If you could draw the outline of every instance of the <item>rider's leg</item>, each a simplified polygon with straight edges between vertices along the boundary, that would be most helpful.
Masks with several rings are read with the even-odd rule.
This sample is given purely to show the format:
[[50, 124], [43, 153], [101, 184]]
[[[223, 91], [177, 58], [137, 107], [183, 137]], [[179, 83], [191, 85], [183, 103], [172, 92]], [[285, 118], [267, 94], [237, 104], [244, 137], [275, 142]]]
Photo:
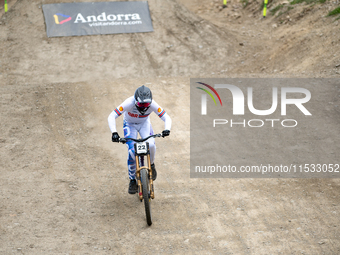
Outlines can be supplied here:
[[[140, 127], [139, 132], [141, 137], [144, 138], [146, 137], [154, 134], [150, 120], [146, 120]], [[147, 140], [149, 144], [150, 156], [150, 160], [152, 165], [154, 163], [156, 150], [155, 139], [153, 138], [151, 138]]]
[[[136, 165], [134, 151], [134, 142], [130, 140], [128, 140], [126, 144], [127, 144], [128, 150], [128, 158], [127, 163], [128, 167], [129, 179], [135, 179]], [[124, 122], [123, 126], [124, 132], [124, 137], [127, 138], [137, 138], [137, 130], [135, 126], [130, 124], [125, 121]]]
[[[154, 138], [151, 138], [147, 140], [149, 144], [151, 166], [152, 170], [152, 174], [153, 180], [155, 180], [157, 176], [157, 171], [156, 171], [154, 162], [155, 158], [156, 149], [155, 140]], [[153, 135], [154, 133], [149, 119], [143, 123], [139, 130], [139, 132], [142, 138], [146, 137], [150, 135]]]

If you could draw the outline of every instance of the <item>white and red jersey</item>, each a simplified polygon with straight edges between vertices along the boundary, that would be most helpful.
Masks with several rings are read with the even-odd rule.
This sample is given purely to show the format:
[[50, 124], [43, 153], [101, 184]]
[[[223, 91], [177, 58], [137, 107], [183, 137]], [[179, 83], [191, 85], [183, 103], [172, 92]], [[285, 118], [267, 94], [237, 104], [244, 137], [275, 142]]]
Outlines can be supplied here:
[[135, 105], [135, 101], [134, 96], [128, 98], [121, 104], [109, 115], [108, 120], [109, 126], [112, 133], [117, 132], [116, 127], [116, 123], [115, 119], [123, 114], [124, 120], [130, 123], [137, 124], [141, 124], [148, 120], [149, 120], [149, 115], [153, 112], [157, 114], [165, 123], [165, 130], [171, 130], [171, 119], [169, 115], [165, 111], [162, 107], [161, 107], [153, 100], [148, 110], [143, 114], [140, 113]]

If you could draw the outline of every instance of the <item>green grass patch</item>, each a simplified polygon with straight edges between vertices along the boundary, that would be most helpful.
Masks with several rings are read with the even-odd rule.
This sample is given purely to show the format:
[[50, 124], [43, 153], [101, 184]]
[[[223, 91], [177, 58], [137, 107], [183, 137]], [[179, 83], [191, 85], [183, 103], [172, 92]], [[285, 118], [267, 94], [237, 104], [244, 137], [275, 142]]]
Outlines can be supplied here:
[[278, 15], [276, 16], [278, 17], [289, 12], [291, 10], [295, 8], [291, 6], [289, 6], [285, 9], [287, 10], [284, 10], [280, 11]]
[[249, 0], [241, 0], [241, 1], [243, 8], [247, 7], [248, 3], [249, 5]]
[[275, 13], [279, 10], [285, 6], [283, 5], [279, 5], [277, 6], [272, 9], [270, 9], [271, 14], [274, 15], [275, 15]]
[[340, 6], [338, 7], [333, 10], [329, 12], [327, 16], [332, 16], [340, 14]]
[[302, 3], [310, 4], [317, 3], [324, 3], [327, 1], [325, 0], [293, 0], [290, 4], [292, 5]]

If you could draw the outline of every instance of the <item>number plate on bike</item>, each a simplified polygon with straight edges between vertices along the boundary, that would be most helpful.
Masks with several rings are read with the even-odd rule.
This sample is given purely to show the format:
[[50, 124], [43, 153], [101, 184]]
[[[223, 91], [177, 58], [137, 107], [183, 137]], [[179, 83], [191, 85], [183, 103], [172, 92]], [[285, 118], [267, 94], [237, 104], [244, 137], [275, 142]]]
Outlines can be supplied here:
[[145, 142], [140, 142], [142, 143], [137, 143], [136, 149], [137, 149], [136, 153], [139, 154], [147, 154], [147, 143]]

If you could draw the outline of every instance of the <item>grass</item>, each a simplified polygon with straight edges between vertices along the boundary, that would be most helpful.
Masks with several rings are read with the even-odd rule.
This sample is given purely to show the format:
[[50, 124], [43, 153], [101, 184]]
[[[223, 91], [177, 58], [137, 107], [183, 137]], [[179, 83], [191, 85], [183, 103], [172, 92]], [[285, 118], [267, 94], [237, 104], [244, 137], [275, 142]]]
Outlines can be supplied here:
[[248, 3], [249, 5], [249, 0], [241, 0], [241, 1], [243, 8], [247, 7]]
[[279, 10], [285, 6], [283, 5], [279, 5], [269, 11], [272, 13], [270, 14], [275, 15], [275, 13]]
[[332, 16], [340, 14], [340, 6], [338, 7], [333, 10], [329, 12], [327, 16]]
[[282, 12], [281, 10], [280, 13], [276, 16], [278, 17], [289, 12], [290, 10], [294, 9], [294, 7], [288, 6], [288, 8], [284, 11]]
[[307, 4], [320, 3], [324, 3], [327, 1], [325, 0], [293, 0], [290, 4], [292, 5], [301, 3], [305, 2]]

